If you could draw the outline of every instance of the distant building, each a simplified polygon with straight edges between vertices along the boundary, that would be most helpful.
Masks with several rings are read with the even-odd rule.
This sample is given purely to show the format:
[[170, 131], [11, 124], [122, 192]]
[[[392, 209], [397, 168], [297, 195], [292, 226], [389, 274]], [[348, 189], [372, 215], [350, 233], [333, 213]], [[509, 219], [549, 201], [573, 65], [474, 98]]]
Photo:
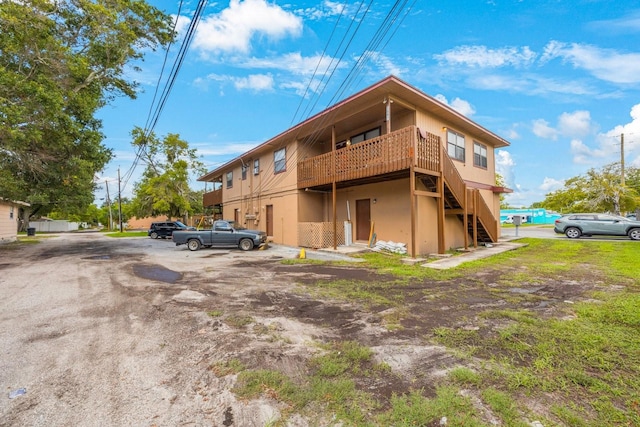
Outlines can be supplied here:
[[19, 223], [19, 211], [20, 207], [29, 207], [28, 203], [13, 201], [2, 198], [0, 198], [0, 243], [12, 242], [17, 240], [17, 235]]
[[554, 224], [555, 220], [562, 216], [558, 213], [541, 208], [534, 209], [502, 209], [500, 212], [500, 223], [507, 224], [513, 223], [513, 216], [518, 215], [522, 217], [522, 223], [539, 224]]

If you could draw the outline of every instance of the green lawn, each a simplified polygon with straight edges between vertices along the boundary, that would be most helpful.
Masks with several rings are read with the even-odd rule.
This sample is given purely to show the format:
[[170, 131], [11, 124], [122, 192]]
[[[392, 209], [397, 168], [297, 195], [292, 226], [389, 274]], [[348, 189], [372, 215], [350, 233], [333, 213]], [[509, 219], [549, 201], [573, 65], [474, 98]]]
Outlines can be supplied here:
[[[490, 426], [492, 419], [504, 426], [530, 426], [535, 419], [545, 426], [640, 426], [640, 244], [628, 241], [577, 241], [561, 239], [522, 239], [528, 246], [446, 271], [402, 264], [400, 256], [372, 253], [364, 255], [366, 267], [389, 276], [385, 283], [342, 280], [308, 285], [305, 289], [318, 295], [357, 303], [365, 307], [386, 307], [397, 309], [398, 318], [392, 320], [392, 326], [401, 327], [403, 316], [410, 316], [415, 287], [406, 284], [427, 283], [436, 288], [458, 281], [469, 280], [475, 290], [490, 286], [497, 299], [505, 299], [506, 289], [531, 286], [583, 286], [589, 290], [574, 301], [552, 300], [557, 308], [548, 312], [519, 307], [517, 301], [532, 301], [535, 295], [515, 296], [507, 309], [487, 308], [468, 320], [476, 328], [440, 327], [416, 339], [416, 344], [444, 346], [461, 361], [460, 366], [450, 369], [434, 385], [436, 392], [429, 395], [417, 388], [395, 393], [388, 401], [382, 401], [358, 386], [366, 378], [383, 378], [390, 373], [388, 367], [373, 361], [372, 353], [366, 346], [350, 341], [327, 344], [325, 355], [312, 357], [308, 363], [309, 376], [304, 380], [289, 378], [279, 371], [238, 368], [237, 396], [253, 398], [265, 393], [283, 402], [288, 409], [273, 425], [286, 425], [288, 412], [315, 413], [319, 420], [329, 420], [333, 415], [344, 425], [436, 426], [446, 416], [448, 426]], [[491, 274], [492, 283], [483, 283], [483, 274]]]

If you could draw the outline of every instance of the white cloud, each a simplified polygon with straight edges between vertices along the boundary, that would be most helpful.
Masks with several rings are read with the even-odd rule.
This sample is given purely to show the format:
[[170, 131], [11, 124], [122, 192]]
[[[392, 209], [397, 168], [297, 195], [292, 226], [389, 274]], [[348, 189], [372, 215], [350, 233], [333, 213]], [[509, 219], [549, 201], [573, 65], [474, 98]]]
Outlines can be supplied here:
[[445, 96], [441, 94], [438, 94], [433, 97], [443, 103], [449, 106], [460, 113], [468, 117], [472, 116], [476, 111], [472, 105], [468, 101], [455, 97], [450, 103]]
[[557, 140], [559, 136], [563, 136], [571, 138], [579, 138], [591, 134], [593, 130], [589, 111], [579, 110], [574, 112], [567, 112], [560, 114], [557, 125], [554, 129], [545, 119], [537, 119], [532, 121], [532, 131], [537, 136], [546, 139]]
[[498, 150], [495, 154], [496, 172], [500, 174], [503, 178], [505, 182], [507, 187], [514, 188], [515, 182], [514, 167], [515, 169], [516, 164], [512, 157], [510, 153], [504, 150]]
[[572, 113], [565, 112], [561, 114], [558, 120], [558, 130], [563, 135], [573, 137], [585, 136], [591, 133], [591, 119], [589, 111], [576, 111]]
[[[299, 52], [293, 52], [279, 56], [260, 58], [251, 57], [237, 62], [233, 65], [243, 68], [274, 69], [285, 70], [296, 75], [300, 75], [307, 76], [312, 75], [317, 68], [321, 73], [328, 69], [331, 63], [334, 59], [328, 56], [323, 56], [319, 54], [305, 57]], [[340, 68], [346, 67], [346, 64], [341, 64]]]
[[197, 78], [194, 80], [194, 84], [204, 90], [208, 89], [208, 83], [212, 81], [224, 83], [231, 83], [238, 90], [252, 90], [256, 92], [265, 91], [272, 91], [274, 88], [274, 78], [269, 74], [255, 74], [244, 77], [240, 77], [229, 75], [210, 74], [203, 78]]
[[615, 19], [596, 21], [590, 23], [587, 27], [600, 34], [604, 33], [604, 32], [613, 34], [636, 33], [640, 32], [640, 12], [632, 12], [630, 15]]
[[377, 52], [372, 53], [368, 53], [371, 57], [371, 61], [376, 65], [383, 75], [391, 75], [400, 76], [407, 70], [401, 67], [393, 62], [391, 58], [384, 54]]
[[586, 165], [598, 163], [598, 161], [607, 156], [605, 150], [595, 148], [593, 149], [589, 147], [582, 141], [578, 139], [573, 139], [570, 144], [571, 153], [573, 154], [573, 162], [579, 164], [584, 164]]
[[248, 89], [256, 91], [272, 91], [274, 86], [274, 80], [271, 75], [257, 74], [255, 75], [250, 75], [246, 77], [238, 78], [234, 78], [233, 81], [236, 88], [240, 90], [244, 89]]
[[438, 62], [453, 65], [464, 65], [474, 68], [497, 68], [507, 66], [517, 67], [528, 66], [535, 60], [537, 55], [527, 46], [519, 48], [517, 47], [506, 47], [498, 49], [491, 49], [484, 46], [471, 46], [467, 45], [458, 47], [433, 56]]
[[296, 11], [299, 15], [303, 16], [307, 19], [314, 20], [319, 20], [324, 19], [343, 14], [348, 14], [349, 8], [348, 3], [342, 3], [325, 0], [320, 6], [310, 8], [302, 9]]
[[640, 82], [640, 54], [636, 53], [621, 53], [612, 49], [605, 49], [589, 45], [574, 43], [569, 44], [556, 41], [551, 41], [546, 45], [541, 61], [545, 62], [556, 58], [560, 58], [564, 61], [571, 63], [574, 67], [583, 69], [600, 79], [614, 83], [629, 84]]
[[532, 130], [535, 135], [542, 138], [556, 140], [558, 135], [558, 131], [550, 126], [546, 120], [542, 119], [538, 119], [533, 121], [532, 126]]
[[538, 188], [546, 193], [551, 192], [564, 187], [565, 180], [558, 180], [553, 178], [545, 177], [542, 184]]
[[204, 18], [200, 22], [193, 44], [193, 48], [205, 52], [238, 52], [245, 53], [250, 51], [252, 39], [257, 35], [276, 40], [283, 38], [288, 35], [297, 36], [302, 32], [302, 19], [292, 13], [286, 11], [273, 3], [268, 3], [264, 0], [231, 0], [229, 7], [223, 10], [218, 14]]

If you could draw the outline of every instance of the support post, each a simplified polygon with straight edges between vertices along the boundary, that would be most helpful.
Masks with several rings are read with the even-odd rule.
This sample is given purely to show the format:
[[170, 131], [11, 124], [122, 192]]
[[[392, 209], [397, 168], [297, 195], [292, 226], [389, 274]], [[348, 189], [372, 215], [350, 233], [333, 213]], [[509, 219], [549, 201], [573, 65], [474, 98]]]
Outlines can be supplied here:
[[331, 169], [332, 173], [332, 192], [333, 214], [333, 249], [337, 251], [337, 197], [336, 192], [337, 188], [336, 183], [336, 146], [335, 124], [332, 128], [331, 140], [332, 142], [332, 165]]
[[411, 254], [412, 258], [416, 258], [416, 206], [415, 208], [416, 201], [416, 197], [415, 193], [416, 187], [415, 182], [415, 178], [414, 161], [412, 156], [411, 160], [410, 173], [410, 199], [411, 233]]
[[120, 172], [120, 168], [118, 168], [118, 202], [119, 222], [119, 229], [120, 233], [123, 233], [122, 212], [121, 199], [121, 187]]

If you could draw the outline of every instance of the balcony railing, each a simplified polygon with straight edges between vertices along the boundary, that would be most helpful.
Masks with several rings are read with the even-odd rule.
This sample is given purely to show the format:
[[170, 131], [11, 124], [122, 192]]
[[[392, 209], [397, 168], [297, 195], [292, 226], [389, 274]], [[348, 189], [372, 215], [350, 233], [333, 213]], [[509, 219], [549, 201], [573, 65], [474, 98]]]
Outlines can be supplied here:
[[203, 206], [208, 207], [216, 205], [222, 204], [222, 189], [220, 189], [209, 192], [203, 194]]
[[413, 166], [436, 173], [440, 172], [440, 142], [438, 137], [432, 134], [420, 135], [416, 126], [410, 126], [395, 132], [352, 145], [334, 152], [329, 152], [298, 162], [298, 188], [305, 188], [324, 185], [332, 183], [334, 179], [338, 182], [354, 180], [381, 175], [408, 169]]

